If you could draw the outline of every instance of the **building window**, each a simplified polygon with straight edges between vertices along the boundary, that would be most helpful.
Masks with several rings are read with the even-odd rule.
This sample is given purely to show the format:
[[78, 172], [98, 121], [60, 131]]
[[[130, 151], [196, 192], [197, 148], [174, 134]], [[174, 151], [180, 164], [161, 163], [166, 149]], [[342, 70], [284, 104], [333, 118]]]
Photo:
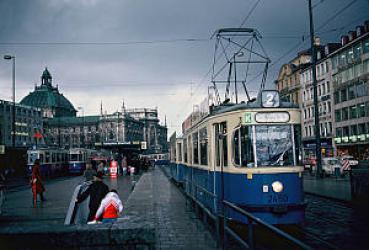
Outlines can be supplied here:
[[363, 53], [369, 53], [369, 38], [366, 38], [363, 42]]
[[337, 67], [338, 61], [338, 55], [337, 55], [333, 57], [332, 60], [332, 68], [334, 71]]
[[356, 93], [357, 95], [356, 91], [356, 87], [355, 85], [351, 85], [350, 87], [349, 85], [348, 94], [348, 100], [351, 100], [356, 98]]
[[207, 165], [208, 163], [208, 144], [207, 129], [205, 128], [201, 128], [199, 132], [200, 136], [200, 164], [203, 165]]
[[342, 137], [342, 128], [336, 128], [336, 137]]
[[366, 132], [365, 127], [365, 123], [361, 123], [363, 124], [358, 124], [358, 133], [359, 135], [367, 133]]
[[366, 96], [368, 91], [367, 85], [365, 84], [363, 83], [365, 82], [358, 82], [356, 86], [357, 90], [357, 96], [359, 97]]
[[334, 100], [335, 104], [338, 104], [340, 101], [339, 96], [340, 92], [339, 91], [335, 91], [334, 94]]
[[349, 135], [349, 127], [347, 126], [345, 127], [343, 127], [342, 130], [342, 136], [344, 137], [348, 137]]
[[351, 128], [351, 136], [357, 135], [358, 134], [357, 125], [352, 125]]
[[342, 118], [341, 116], [342, 120], [343, 121], [344, 121], [348, 119], [348, 115], [349, 111], [348, 112], [348, 107], [346, 107], [342, 109]]
[[365, 105], [363, 102], [362, 104], [358, 104], [358, 116], [359, 118], [364, 117], [365, 117]]
[[305, 137], [309, 136], [308, 135], [308, 127], [303, 128], [305, 129]]
[[345, 89], [347, 88], [343, 89], [339, 92], [341, 92], [340, 98], [341, 96], [341, 100], [340, 101], [342, 102], [347, 101], [347, 89]]
[[356, 119], [357, 117], [357, 107], [355, 106], [351, 106], [350, 109], [350, 119]]

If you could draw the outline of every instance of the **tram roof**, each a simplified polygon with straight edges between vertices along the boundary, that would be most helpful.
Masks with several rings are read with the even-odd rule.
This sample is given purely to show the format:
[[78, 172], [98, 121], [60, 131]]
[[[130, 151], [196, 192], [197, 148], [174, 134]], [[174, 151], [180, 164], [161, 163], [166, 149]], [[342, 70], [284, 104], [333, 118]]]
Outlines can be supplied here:
[[[249, 109], [264, 108], [261, 103], [261, 99], [259, 98], [252, 102], [251, 102], [236, 104], [230, 103], [232, 104], [223, 104], [219, 106], [215, 106], [212, 110], [211, 114], [210, 115], [222, 114], [223, 113], [235, 111], [243, 109]], [[298, 108], [300, 107], [296, 104], [288, 102], [280, 102], [280, 106], [277, 108]]]

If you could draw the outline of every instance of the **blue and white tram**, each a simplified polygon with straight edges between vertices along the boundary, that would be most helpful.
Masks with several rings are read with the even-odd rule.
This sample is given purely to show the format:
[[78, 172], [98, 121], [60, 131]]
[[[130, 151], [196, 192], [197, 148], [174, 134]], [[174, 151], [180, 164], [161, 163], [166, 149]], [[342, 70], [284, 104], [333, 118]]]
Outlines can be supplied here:
[[67, 151], [63, 149], [58, 149], [47, 148], [43, 149], [33, 149], [27, 151], [27, 175], [31, 175], [32, 171], [32, 167], [36, 159], [40, 159], [40, 171], [42, 176], [49, 177], [60, 175], [64, 173], [67, 161]]
[[[176, 155], [175, 160], [176, 172], [171, 171], [172, 177], [176, 180], [184, 183], [185, 191], [194, 197], [212, 212], [220, 215], [222, 211], [222, 199], [235, 204], [265, 221], [272, 224], [297, 224], [304, 221], [305, 209], [302, 174], [304, 168], [299, 164], [300, 144], [300, 112], [298, 108], [289, 103], [279, 103], [278, 91], [262, 91], [266, 94], [261, 94], [255, 102], [215, 107], [212, 113], [184, 132], [183, 136], [175, 141]], [[241, 220], [240, 214], [230, 213], [231, 217], [237, 220]]]
[[93, 154], [93, 150], [82, 148], [71, 148], [73, 149], [69, 149], [68, 158], [68, 173], [71, 174], [83, 174], [83, 173], [86, 168], [86, 162], [90, 160], [91, 155]]

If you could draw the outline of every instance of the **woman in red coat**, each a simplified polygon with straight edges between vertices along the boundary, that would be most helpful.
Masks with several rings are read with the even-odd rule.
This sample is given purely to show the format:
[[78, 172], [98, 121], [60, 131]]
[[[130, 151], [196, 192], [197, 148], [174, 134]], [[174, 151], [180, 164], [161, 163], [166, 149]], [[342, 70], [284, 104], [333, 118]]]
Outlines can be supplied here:
[[40, 163], [38, 159], [36, 161], [35, 159], [34, 165], [32, 168], [31, 187], [32, 187], [33, 199], [33, 204], [35, 207], [37, 200], [37, 194], [40, 194], [41, 201], [44, 201], [43, 193], [45, 190], [44, 185], [43, 187], [40, 171]]

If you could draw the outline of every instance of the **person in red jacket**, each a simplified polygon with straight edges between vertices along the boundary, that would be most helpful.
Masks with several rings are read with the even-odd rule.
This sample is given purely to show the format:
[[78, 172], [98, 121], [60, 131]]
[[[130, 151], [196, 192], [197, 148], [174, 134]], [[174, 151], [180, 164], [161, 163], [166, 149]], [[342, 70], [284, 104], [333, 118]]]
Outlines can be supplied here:
[[45, 201], [44, 196], [43, 198], [43, 193], [45, 190], [44, 186], [42, 182], [40, 171], [40, 161], [37, 159], [36, 159], [32, 168], [31, 185], [33, 196], [33, 205], [36, 206], [37, 198], [37, 194], [39, 194], [41, 199], [41, 201]]
[[101, 203], [96, 213], [94, 221], [98, 221], [102, 216], [102, 222], [105, 223], [111, 223], [116, 221], [118, 217], [119, 213], [123, 212], [123, 206], [122, 202], [119, 197], [117, 191], [113, 188], [105, 197], [101, 202]]

